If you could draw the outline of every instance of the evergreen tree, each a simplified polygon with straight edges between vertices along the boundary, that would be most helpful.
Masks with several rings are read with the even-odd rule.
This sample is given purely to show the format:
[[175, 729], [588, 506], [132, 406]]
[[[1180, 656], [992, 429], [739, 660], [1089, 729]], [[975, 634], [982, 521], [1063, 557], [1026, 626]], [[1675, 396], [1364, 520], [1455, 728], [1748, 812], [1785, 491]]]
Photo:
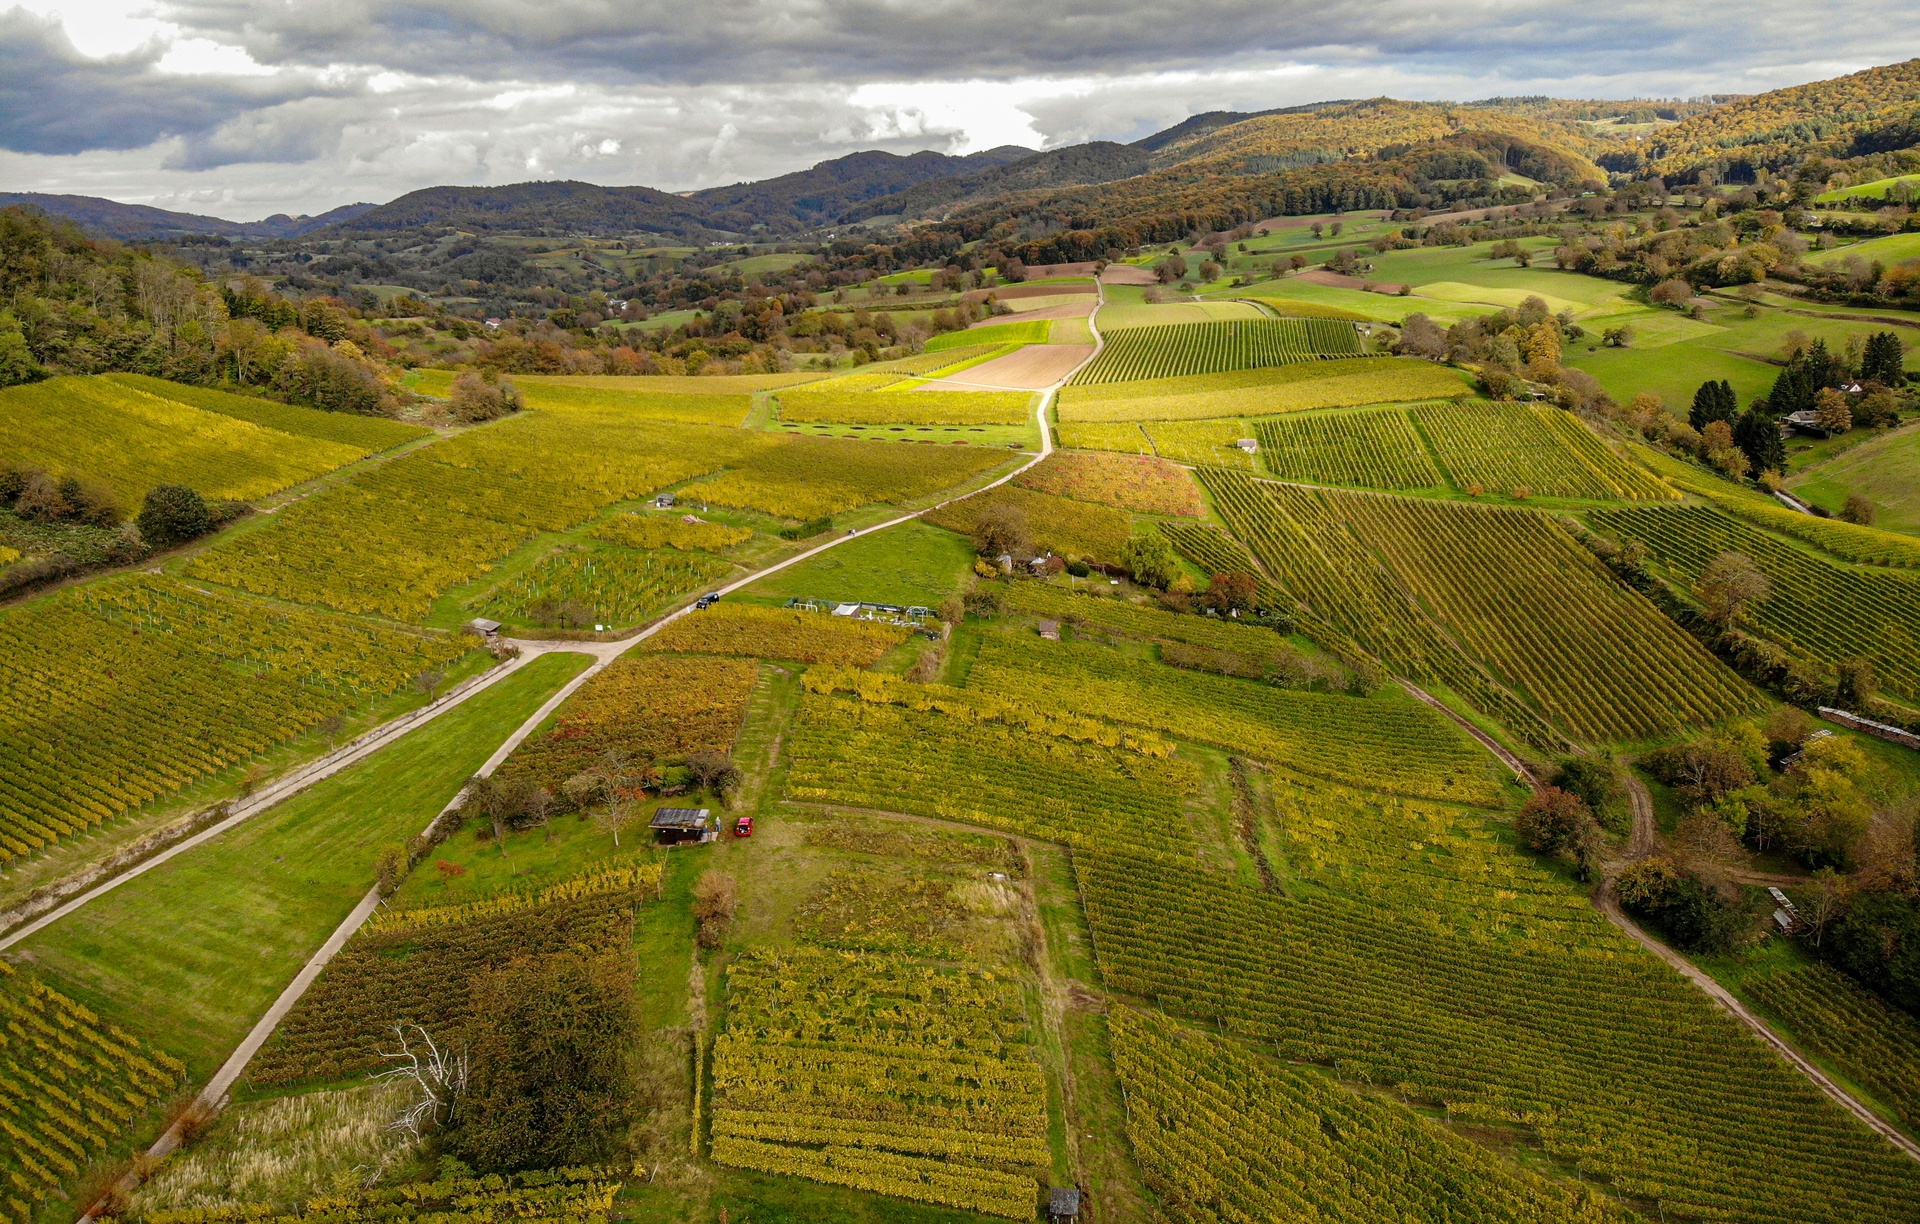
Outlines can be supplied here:
[[1876, 333], [1867, 340], [1862, 357], [1861, 376], [1864, 380], [1877, 381], [1890, 386], [1899, 386], [1905, 379], [1903, 350], [1897, 335], [1889, 331]]
[[1696, 392], [1689, 414], [1689, 424], [1696, 430], [1704, 430], [1706, 425], [1714, 421], [1732, 421], [1738, 414], [1737, 398], [1729, 382], [1708, 380], [1701, 385]]
[[1757, 401], [1739, 419], [1733, 430], [1735, 444], [1748, 457], [1755, 475], [1768, 470], [1783, 471], [1785, 467], [1784, 448], [1777, 423], [1765, 404]]
[[1821, 386], [1812, 376], [1807, 364], [1802, 357], [1796, 357], [1782, 370], [1765, 400], [1766, 407], [1777, 418], [1797, 412], [1813, 410], [1816, 396]]

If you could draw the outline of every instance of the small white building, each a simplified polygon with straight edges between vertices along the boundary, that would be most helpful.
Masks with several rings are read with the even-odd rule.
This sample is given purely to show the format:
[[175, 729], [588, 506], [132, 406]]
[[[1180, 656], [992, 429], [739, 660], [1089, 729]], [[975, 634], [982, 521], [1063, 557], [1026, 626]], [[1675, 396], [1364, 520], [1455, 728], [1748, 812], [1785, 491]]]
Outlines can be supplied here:
[[1258, 450], [1258, 444], [1256, 439], [1248, 438], [1237, 439], [1233, 446], [1248, 454], [1255, 454]]

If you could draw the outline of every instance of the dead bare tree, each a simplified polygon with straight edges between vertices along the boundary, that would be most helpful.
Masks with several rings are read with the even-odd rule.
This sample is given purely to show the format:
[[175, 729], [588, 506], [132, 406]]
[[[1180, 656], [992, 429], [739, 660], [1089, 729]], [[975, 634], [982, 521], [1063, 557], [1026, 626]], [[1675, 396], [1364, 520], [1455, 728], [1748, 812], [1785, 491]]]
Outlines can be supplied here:
[[[379, 1056], [394, 1065], [371, 1076], [373, 1080], [410, 1086], [415, 1097], [389, 1124], [389, 1129], [401, 1131], [417, 1142], [429, 1131], [452, 1120], [468, 1082], [470, 1067], [465, 1049], [457, 1054], [440, 1048], [420, 1025], [395, 1024], [391, 1027], [400, 1045], [397, 1051], [379, 1051]], [[411, 1040], [408, 1035], [409, 1028], [416, 1036]]]

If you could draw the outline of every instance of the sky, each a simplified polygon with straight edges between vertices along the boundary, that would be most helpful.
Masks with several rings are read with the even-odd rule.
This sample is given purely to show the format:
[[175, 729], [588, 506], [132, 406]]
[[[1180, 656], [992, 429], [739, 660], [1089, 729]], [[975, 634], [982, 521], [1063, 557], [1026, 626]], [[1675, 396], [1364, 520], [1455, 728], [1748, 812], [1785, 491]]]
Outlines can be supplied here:
[[1588, 98], [1680, 97], [1761, 91], [1920, 56], [1911, 0], [1830, 0], [1813, 13], [1803, 0], [1746, 0], [1738, 6], [1638, 0], [1187, 0], [640, 0], [0, 0], [0, 189], [90, 195], [241, 220], [391, 199], [419, 187], [566, 178], [682, 191], [778, 175], [861, 149], [966, 153], [1009, 143], [1043, 149], [1095, 139], [1133, 140], [1202, 111], [1263, 109], [1336, 98], [1470, 99], [1519, 93]]

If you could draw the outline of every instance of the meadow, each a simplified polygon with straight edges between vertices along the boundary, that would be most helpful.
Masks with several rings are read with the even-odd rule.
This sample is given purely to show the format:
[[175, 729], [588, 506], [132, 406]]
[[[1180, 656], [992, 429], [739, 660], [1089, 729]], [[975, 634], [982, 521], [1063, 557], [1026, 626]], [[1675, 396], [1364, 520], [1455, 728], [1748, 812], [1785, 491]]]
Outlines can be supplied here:
[[1809, 465], [1788, 477], [1788, 487], [1798, 496], [1835, 514], [1844, 508], [1848, 497], [1856, 494], [1867, 497], [1876, 508], [1875, 526], [1912, 535], [1920, 530], [1920, 430], [1906, 428], [1874, 437], [1829, 459]]
[[762, 579], [742, 590], [736, 598], [781, 601], [791, 598], [880, 603], [932, 607], [961, 590], [975, 554], [967, 541], [951, 532], [913, 521], [882, 532], [867, 535]]
[[964, 536], [971, 533], [981, 512], [992, 506], [1012, 506], [1025, 515], [1033, 547], [1061, 556], [1110, 562], [1116, 559], [1131, 533], [1132, 521], [1130, 514], [1107, 506], [1039, 492], [1010, 483], [948, 504], [923, 516], [926, 522]]

